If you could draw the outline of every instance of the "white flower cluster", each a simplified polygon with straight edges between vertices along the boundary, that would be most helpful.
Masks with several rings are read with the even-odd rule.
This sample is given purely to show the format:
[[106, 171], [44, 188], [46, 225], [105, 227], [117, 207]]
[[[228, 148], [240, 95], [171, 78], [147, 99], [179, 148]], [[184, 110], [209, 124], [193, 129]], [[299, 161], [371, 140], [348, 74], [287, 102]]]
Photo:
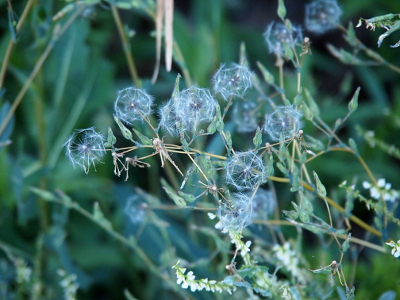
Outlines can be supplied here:
[[64, 295], [64, 299], [67, 300], [76, 300], [76, 293], [79, 287], [79, 285], [77, 282], [77, 275], [75, 274], [68, 274], [65, 270], [59, 269], [58, 274], [62, 279], [59, 284], [63, 289]]
[[[224, 227], [222, 222], [220, 221], [216, 223], [215, 228], [221, 230], [223, 234], [224, 233], [228, 233], [231, 240], [231, 243], [236, 245], [236, 248], [239, 253], [240, 250], [240, 256], [245, 257], [250, 251], [251, 241], [243, 242], [241, 233], [235, 230], [229, 230], [228, 228]], [[212, 213], [208, 213], [209, 219], [214, 219], [218, 216]]]
[[207, 291], [218, 292], [222, 293], [224, 290], [231, 294], [236, 290], [236, 286], [227, 283], [219, 282], [215, 280], [208, 280], [208, 278], [197, 280], [195, 280], [195, 276], [191, 270], [185, 276], [186, 268], [181, 268], [177, 265], [181, 262], [179, 260], [172, 268], [176, 269], [177, 281], [178, 286], [181, 284], [183, 288], [187, 289], [189, 287], [192, 292], [196, 291], [200, 291], [204, 289]]
[[375, 199], [379, 200], [382, 196], [385, 201], [387, 201], [394, 202], [398, 197], [399, 199], [399, 192], [391, 189], [391, 184], [385, 182], [387, 181], [383, 178], [382, 178], [377, 181], [377, 185], [374, 185], [366, 181], [362, 182], [363, 187], [370, 190], [370, 196]]
[[308, 278], [308, 273], [304, 272], [304, 269], [299, 268], [300, 261], [298, 257], [299, 254], [295, 251], [291, 249], [291, 246], [289, 242], [287, 242], [283, 245], [275, 245], [272, 250], [275, 252], [276, 257], [283, 265], [293, 276], [297, 278], [300, 283], [305, 284]]
[[400, 256], [400, 240], [398, 240], [397, 243], [393, 241], [392, 241], [388, 243], [385, 243], [388, 245], [394, 248], [391, 250], [391, 254], [396, 258]]

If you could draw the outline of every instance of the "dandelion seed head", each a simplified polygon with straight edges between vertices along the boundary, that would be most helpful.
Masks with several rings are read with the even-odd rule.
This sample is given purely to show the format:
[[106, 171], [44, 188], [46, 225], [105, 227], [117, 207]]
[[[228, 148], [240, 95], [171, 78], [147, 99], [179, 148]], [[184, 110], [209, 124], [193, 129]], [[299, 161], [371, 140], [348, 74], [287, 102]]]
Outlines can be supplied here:
[[279, 23], [271, 22], [268, 26], [263, 35], [268, 47], [270, 53], [274, 53], [276, 55], [281, 56], [285, 56], [285, 47], [293, 48], [297, 44], [301, 44], [303, 40], [301, 28], [296, 26], [292, 26], [291, 30], [288, 29], [284, 23]]
[[153, 97], [147, 94], [144, 90], [132, 87], [120, 90], [114, 104], [114, 110], [117, 118], [131, 125], [135, 120], [142, 120], [152, 113], [151, 107], [153, 103]]
[[299, 131], [302, 127], [302, 121], [301, 123], [302, 114], [299, 110], [295, 110], [293, 106], [280, 106], [271, 114], [266, 116], [266, 122], [264, 127], [264, 131], [268, 133], [273, 141], [281, 141], [289, 139], [297, 135]]
[[317, 34], [322, 34], [329, 30], [334, 28], [339, 21], [342, 12], [336, 0], [318, 0], [310, 3], [306, 5], [305, 20], [305, 26], [308, 31], [313, 32]]
[[245, 93], [252, 85], [252, 78], [253, 74], [247, 66], [234, 63], [227, 65], [223, 64], [217, 71], [213, 77], [213, 89], [215, 93], [220, 95], [226, 102], [232, 97], [236, 97], [243, 98]]
[[226, 176], [226, 182], [231, 185], [239, 191], [242, 191], [248, 189], [254, 189], [257, 185], [266, 181], [266, 177], [265, 168], [263, 161], [254, 151], [249, 151], [245, 152], [237, 152], [230, 158], [228, 160], [225, 166]]
[[76, 130], [67, 141], [63, 145], [66, 151], [66, 155], [74, 167], [76, 165], [80, 166], [84, 169], [85, 173], [88, 173], [91, 165], [95, 168], [95, 163], [102, 163], [101, 158], [104, 156], [105, 152], [104, 144], [105, 140], [103, 136], [95, 131], [93, 126], [91, 128]]

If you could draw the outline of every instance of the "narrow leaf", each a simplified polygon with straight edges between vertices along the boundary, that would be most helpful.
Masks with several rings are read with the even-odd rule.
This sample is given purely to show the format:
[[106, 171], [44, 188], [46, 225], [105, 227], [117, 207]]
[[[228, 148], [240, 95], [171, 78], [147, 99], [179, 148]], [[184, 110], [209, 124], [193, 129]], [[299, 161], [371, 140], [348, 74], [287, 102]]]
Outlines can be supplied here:
[[114, 135], [112, 130], [110, 126], [108, 128], [108, 133], [107, 142], [103, 144], [106, 148], [110, 148], [113, 147], [113, 146], [116, 142], [116, 137]]
[[358, 100], [360, 89], [360, 87], [358, 87], [355, 92], [351, 100], [348, 105], [348, 108], [351, 113], [355, 111], [357, 109], [358, 105]]
[[286, 11], [286, 6], [285, 8], [284, 2], [283, 0], [279, 0], [278, 4], [278, 8], [277, 13], [279, 17], [280, 17], [282, 21], [285, 21]]
[[171, 200], [173, 200], [177, 206], [182, 208], [186, 207], [186, 202], [183, 198], [176, 194], [174, 190], [172, 188], [167, 182], [164, 178], [161, 178], [161, 183], [163, 188]]
[[114, 113], [114, 119], [121, 131], [121, 132], [124, 137], [125, 138], [131, 141], [136, 142], [133, 140], [132, 133], [128, 128], [125, 127], [125, 126], [116, 116]]
[[327, 194], [325, 186], [322, 184], [316, 172], [314, 171], [313, 170], [313, 174], [316, 184], [317, 188], [317, 192], [319, 196], [325, 199]]
[[132, 129], [134, 132], [139, 138], [142, 144], [147, 145], [151, 145], [153, 144], [151, 139], [147, 137], [134, 128], [132, 126]]
[[257, 127], [256, 133], [253, 139], [253, 142], [256, 148], [257, 148], [261, 145], [262, 141], [262, 133], [260, 127]]

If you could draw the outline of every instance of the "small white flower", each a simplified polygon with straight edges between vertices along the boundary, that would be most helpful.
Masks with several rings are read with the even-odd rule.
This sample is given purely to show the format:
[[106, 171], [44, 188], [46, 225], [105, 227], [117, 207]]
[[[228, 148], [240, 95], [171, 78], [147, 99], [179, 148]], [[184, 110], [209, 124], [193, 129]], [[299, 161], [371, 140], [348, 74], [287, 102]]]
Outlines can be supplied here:
[[394, 202], [399, 196], [399, 192], [391, 189], [391, 183], [386, 183], [386, 179], [382, 178], [378, 180], [376, 185], [372, 185], [371, 183], [364, 181], [362, 184], [365, 189], [369, 189], [371, 198], [373, 198], [377, 200], [381, 199], [381, 197], [386, 201]]
[[209, 213], [207, 214], [210, 219], [212, 220], [216, 218], [217, 216], [218, 215], [211, 213]]
[[394, 248], [392, 250], [391, 253], [395, 258], [398, 258], [400, 255], [400, 240], [398, 240], [397, 243], [393, 241], [392, 241], [388, 243], [385, 243], [388, 245]]

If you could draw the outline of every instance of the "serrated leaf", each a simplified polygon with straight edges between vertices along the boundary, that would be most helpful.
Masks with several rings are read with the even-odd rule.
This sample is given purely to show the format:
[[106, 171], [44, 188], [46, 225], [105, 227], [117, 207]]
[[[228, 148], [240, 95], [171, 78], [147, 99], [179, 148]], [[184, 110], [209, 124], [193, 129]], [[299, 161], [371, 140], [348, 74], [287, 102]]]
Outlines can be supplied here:
[[253, 139], [253, 142], [256, 148], [257, 148], [261, 145], [262, 141], [262, 132], [260, 127], [257, 127], [256, 133]]

